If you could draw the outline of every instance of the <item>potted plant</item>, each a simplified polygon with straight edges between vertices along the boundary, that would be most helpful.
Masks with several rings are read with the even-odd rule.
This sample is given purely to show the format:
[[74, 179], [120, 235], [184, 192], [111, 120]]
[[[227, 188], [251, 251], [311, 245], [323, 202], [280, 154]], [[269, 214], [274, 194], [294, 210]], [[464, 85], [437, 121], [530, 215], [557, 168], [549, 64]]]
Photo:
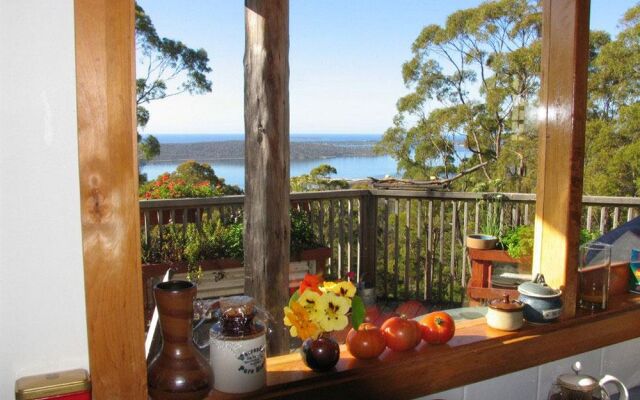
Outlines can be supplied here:
[[499, 240], [500, 234], [499, 213], [499, 209], [501, 206], [502, 198], [502, 194], [497, 194], [490, 197], [486, 197], [487, 203], [489, 205], [493, 204], [493, 206], [489, 208], [484, 222], [482, 226], [480, 234], [469, 234], [466, 238], [466, 245], [468, 248], [482, 250], [490, 250], [495, 248]]
[[[145, 298], [145, 308], [147, 315], [152, 312], [154, 304], [151, 292], [153, 285], [169, 269], [173, 269], [177, 278], [188, 279], [198, 284], [198, 297], [202, 298], [242, 294], [244, 289], [243, 240], [243, 226], [240, 218], [230, 221], [211, 220], [205, 219], [198, 224], [190, 223], [186, 225], [171, 223], [151, 228], [148, 236], [142, 238], [142, 267]], [[307, 220], [305, 213], [294, 210], [291, 213], [291, 247], [290, 286], [296, 288], [306, 273], [322, 273], [326, 261], [331, 255], [331, 250], [321, 244]]]

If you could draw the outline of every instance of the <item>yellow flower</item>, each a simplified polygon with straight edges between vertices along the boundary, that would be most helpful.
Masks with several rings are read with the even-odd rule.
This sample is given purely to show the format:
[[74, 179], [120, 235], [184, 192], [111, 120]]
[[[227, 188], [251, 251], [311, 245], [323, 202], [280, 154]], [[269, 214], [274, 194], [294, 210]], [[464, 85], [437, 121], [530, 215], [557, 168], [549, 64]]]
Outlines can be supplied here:
[[351, 302], [348, 298], [339, 296], [332, 292], [328, 292], [321, 296], [319, 304], [322, 314], [319, 324], [323, 331], [327, 332], [344, 329], [348, 323], [348, 319], [346, 315], [351, 306]]
[[339, 296], [351, 298], [355, 295], [356, 291], [356, 287], [354, 286], [352, 282], [346, 281], [341, 281], [339, 282], [325, 282], [321, 288], [325, 293], [332, 292]]
[[285, 312], [284, 323], [286, 326], [290, 326], [290, 333], [292, 337], [299, 337], [303, 340], [310, 338], [316, 339], [320, 334], [322, 332], [319, 326], [314, 322], [309, 319], [309, 315], [303, 306], [297, 302], [293, 302], [290, 307], [284, 307], [284, 314]]
[[305, 309], [309, 316], [310, 320], [318, 322], [322, 316], [322, 310], [320, 307], [320, 299], [321, 295], [311, 290], [307, 290], [298, 298], [297, 302], [302, 305]]

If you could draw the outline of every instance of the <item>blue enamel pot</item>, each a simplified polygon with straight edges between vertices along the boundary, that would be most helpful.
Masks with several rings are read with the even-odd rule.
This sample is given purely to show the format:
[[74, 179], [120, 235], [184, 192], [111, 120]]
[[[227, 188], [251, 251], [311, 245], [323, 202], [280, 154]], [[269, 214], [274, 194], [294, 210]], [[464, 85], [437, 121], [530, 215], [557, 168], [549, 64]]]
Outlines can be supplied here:
[[561, 291], [550, 287], [546, 284], [542, 275], [538, 274], [534, 280], [530, 282], [524, 282], [518, 286], [519, 300], [524, 304], [523, 313], [525, 320], [535, 323], [547, 323], [556, 321], [561, 314], [562, 306]]

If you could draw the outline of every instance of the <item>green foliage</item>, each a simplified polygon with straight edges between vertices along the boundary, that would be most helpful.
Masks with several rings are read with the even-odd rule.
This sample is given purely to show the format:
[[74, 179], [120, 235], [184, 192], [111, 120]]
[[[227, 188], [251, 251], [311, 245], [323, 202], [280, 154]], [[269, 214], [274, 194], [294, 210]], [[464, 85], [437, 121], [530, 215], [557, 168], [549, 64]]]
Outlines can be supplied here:
[[148, 161], [156, 157], [160, 152], [160, 144], [157, 138], [151, 135], [147, 135], [143, 140], [139, 134], [138, 137], [138, 150], [141, 156], [144, 161]]
[[621, 21], [622, 29], [614, 40], [602, 32], [591, 32], [591, 59], [589, 81], [588, 116], [586, 136], [585, 179], [584, 194], [620, 196], [640, 196], [640, 107], [640, 71], [637, 67], [640, 63], [640, 3], [628, 9]]
[[[241, 220], [234, 222], [224, 223], [219, 219], [206, 218], [199, 225], [192, 223], [188, 223], [185, 228], [180, 224], [171, 223], [164, 225], [161, 233], [159, 227], [155, 226], [151, 228], [148, 242], [146, 237], [142, 234], [142, 263], [164, 263], [168, 264], [186, 262], [192, 270], [198, 267], [201, 261], [224, 258], [242, 260], [244, 255], [243, 250], [243, 224]], [[291, 216], [291, 256], [296, 256], [303, 250], [322, 247], [308, 222], [305, 213], [292, 211]]]
[[590, 231], [585, 228], [582, 228], [580, 232], [580, 245], [581, 245], [594, 241], [600, 237], [601, 235], [602, 234], [598, 231]]
[[309, 174], [314, 177], [329, 179], [331, 174], [336, 174], [337, 170], [332, 166], [328, 164], [322, 164], [312, 169]]
[[[140, 126], [144, 126], [148, 120], [148, 112], [140, 105], [156, 100], [186, 92], [192, 94], [199, 94], [211, 92], [212, 84], [207, 78], [207, 74], [211, 72], [208, 55], [204, 49], [194, 49], [190, 48], [180, 41], [159, 36], [151, 20], [142, 7], [136, 4], [136, 16], [135, 20], [136, 42], [138, 57], [146, 68], [139, 69], [142, 74], [136, 81], [137, 90], [138, 122]], [[181, 81], [172, 91], [168, 84], [175, 80]]]
[[153, 181], [142, 184], [139, 189], [140, 198], [148, 200], [153, 199], [192, 198], [218, 196], [222, 194], [218, 192], [206, 181], [195, 184], [186, 183], [183, 179], [173, 177], [169, 174], [165, 173]]
[[237, 185], [230, 185], [226, 184], [224, 179], [217, 176], [209, 163], [199, 163], [193, 160], [189, 160], [179, 165], [178, 166], [172, 176], [179, 179], [182, 179], [186, 182], [192, 184], [197, 184], [204, 181], [208, 182], [215, 189], [216, 195], [236, 195], [244, 193]]
[[501, 243], [511, 257], [516, 258], [530, 257], [533, 253], [534, 237], [534, 227], [529, 225], [526, 226], [522, 225], [513, 228], [508, 231], [502, 236], [500, 238]]
[[192, 198], [242, 194], [242, 190], [238, 186], [225, 184], [224, 179], [218, 177], [211, 166], [206, 163], [200, 163], [190, 160], [179, 165], [174, 173], [164, 173], [155, 180], [150, 182], [142, 181], [139, 190], [140, 198], [149, 199]]
[[294, 192], [317, 191], [324, 190], [336, 190], [349, 188], [349, 185], [347, 181], [342, 179], [331, 179], [331, 175], [337, 173], [337, 170], [329, 164], [322, 164], [310, 170], [309, 174], [304, 174], [290, 179], [291, 191]]
[[297, 255], [303, 250], [313, 248], [322, 247], [322, 245], [319, 241], [309, 222], [308, 218], [304, 212], [296, 210], [291, 210], [290, 216], [291, 224], [291, 237], [290, 246], [292, 255]]
[[[142, 7], [136, 4], [135, 9], [136, 55], [138, 60], [144, 67], [136, 69], [139, 73], [136, 80], [136, 105], [137, 123], [140, 128], [146, 126], [150, 117], [149, 111], [143, 106], [149, 102], [184, 93], [199, 94], [211, 92], [213, 84], [207, 78], [207, 74], [211, 72], [208, 55], [204, 49], [194, 49], [190, 48], [180, 41], [159, 36], [151, 20]], [[142, 141], [138, 134], [139, 151], [143, 159], [148, 161], [158, 155], [160, 146], [156, 138], [150, 135]]]
[[[511, 257], [516, 258], [529, 257], [533, 254], [534, 238], [534, 227], [529, 225], [526, 226], [523, 225], [512, 228], [499, 238], [503, 246]], [[580, 232], [580, 245], [596, 240], [600, 235], [598, 231], [591, 232], [583, 228]]]
[[351, 320], [352, 326], [354, 330], [358, 330], [359, 326], [365, 321], [366, 313], [366, 308], [363, 301], [358, 295], [353, 297], [351, 307]]
[[[537, 130], [535, 117], [525, 117], [526, 112], [537, 107], [540, 80], [541, 28], [540, 2], [530, 0], [498, 0], [485, 2], [476, 7], [457, 11], [449, 16], [444, 25], [429, 25], [424, 28], [412, 46], [413, 57], [402, 66], [403, 79], [411, 92], [398, 100], [393, 126], [386, 131], [376, 150], [394, 157], [405, 177], [425, 179], [450, 176], [486, 161], [486, 166], [455, 181], [452, 186], [455, 190], [532, 192], [535, 187], [537, 152]], [[615, 38], [603, 31], [591, 31], [590, 41], [584, 193], [592, 195], [633, 196], [640, 194], [640, 69], [640, 3], [628, 9], [620, 22], [621, 30]], [[495, 181], [500, 181], [501, 188], [490, 188]]]
[[[537, 137], [535, 127], [519, 124], [515, 130], [512, 121], [512, 112], [534, 106], [539, 83], [540, 59], [540, 12], [537, 2], [525, 0], [486, 1], [477, 7], [458, 11], [450, 15], [444, 25], [429, 25], [424, 28], [412, 46], [413, 58], [403, 65], [402, 72], [405, 84], [412, 91], [397, 101], [398, 113], [391, 128], [386, 131], [376, 150], [394, 157], [406, 177], [426, 179], [451, 175], [487, 161], [487, 166], [455, 182], [456, 189], [465, 190], [487, 180], [501, 178], [520, 190], [531, 190], [536, 158], [528, 149]], [[464, 157], [461, 146], [472, 155]]]
[[481, 230], [482, 234], [493, 236], [497, 238], [501, 238], [500, 221], [500, 211], [504, 199], [504, 195], [500, 193], [486, 194], [482, 202], [484, 203], [488, 210], [485, 217]]

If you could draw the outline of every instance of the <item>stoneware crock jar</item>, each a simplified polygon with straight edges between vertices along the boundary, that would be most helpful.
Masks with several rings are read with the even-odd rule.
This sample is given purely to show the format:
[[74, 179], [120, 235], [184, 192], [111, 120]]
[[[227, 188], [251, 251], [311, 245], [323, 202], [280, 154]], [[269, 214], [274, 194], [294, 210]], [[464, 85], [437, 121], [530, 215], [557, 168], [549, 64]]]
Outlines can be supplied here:
[[513, 331], [519, 329], [523, 324], [523, 305], [518, 301], [511, 300], [508, 294], [504, 294], [503, 298], [499, 299], [495, 299], [490, 302], [486, 317], [487, 323], [491, 328], [507, 331]]
[[220, 317], [210, 330], [210, 361], [214, 375], [214, 388], [219, 391], [227, 393], [245, 393], [255, 391], [263, 387], [266, 383], [266, 333], [264, 324], [256, 320], [257, 313], [254, 299], [247, 296], [235, 296], [219, 299]]
[[148, 384], [150, 397], [155, 400], [197, 400], [205, 398], [212, 388], [212, 376], [211, 369], [206, 359], [199, 353], [192, 340], [193, 303], [196, 296], [196, 287], [193, 283], [185, 281], [169, 281], [158, 283], [154, 288], [154, 295], [157, 305], [162, 336], [162, 347], [159, 353], [151, 362], [148, 367]]
[[562, 308], [561, 291], [550, 287], [546, 283], [542, 274], [537, 274], [533, 281], [523, 283], [518, 286], [519, 300], [524, 304], [523, 315], [526, 321], [536, 323], [547, 323], [556, 321], [560, 316]]

